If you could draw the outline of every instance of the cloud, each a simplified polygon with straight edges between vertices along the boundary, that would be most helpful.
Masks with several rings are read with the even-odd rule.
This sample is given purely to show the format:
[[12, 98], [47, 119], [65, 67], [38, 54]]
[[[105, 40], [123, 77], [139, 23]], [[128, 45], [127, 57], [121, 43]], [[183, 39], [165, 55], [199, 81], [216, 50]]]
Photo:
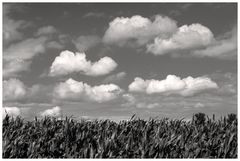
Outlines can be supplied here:
[[114, 74], [107, 77], [102, 81], [105, 83], [109, 83], [118, 82], [125, 78], [127, 74], [126, 72], [121, 72]]
[[108, 57], [104, 57], [99, 60], [96, 62], [87, 61], [85, 53], [78, 53], [78, 52], [74, 54], [73, 52], [69, 51], [65, 50], [67, 51], [62, 51], [58, 57], [56, 57], [50, 68], [50, 71], [49, 75], [52, 76], [66, 75], [75, 72], [81, 72], [81, 73], [86, 75], [93, 76], [105, 75], [109, 73], [114, 70], [117, 66], [117, 64], [112, 58]]
[[226, 33], [212, 44], [203, 49], [196, 50], [191, 53], [193, 56], [200, 57], [214, 57], [222, 59], [233, 59], [237, 57], [237, 27], [235, 26], [232, 30], [232, 31]]
[[3, 101], [13, 101], [20, 100], [25, 97], [27, 92], [25, 91], [27, 90], [25, 86], [20, 80], [16, 79], [10, 79], [8, 80], [4, 80], [3, 83]]
[[195, 104], [194, 107], [197, 108], [202, 108], [206, 106], [202, 103], [199, 102]]
[[16, 117], [20, 115], [21, 113], [20, 109], [17, 107], [3, 107], [2, 112], [2, 118], [6, 118], [4, 117], [8, 114], [10, 116]]
[[114, 84], [106, 84], [97, 86], [93, 86], [93, 87], [85, 83], [76, 81], [70, 78], [64, 82], [59, 83], [55, 88], [54, 91], [54, 96], [59, 99], [68, 100], [73, 100], [77, 101], [88, 100], [100, 103], [109, 101], [115, 99], [122, 91], [122, 89], [116, 85]]
[[109, 26], [104, 35], [103, 40], [106, 44], [114, 44], [120, 46], [122, 46], [131, 43], [131, 42], [137, 45], [143, 45], [153, 39], [157, 36], [167, 37], [176, 31], [177, 29], [176, 21], [173, 20], [168, 17], [164, 16], [158, 15], [155, 16], [154, 21], [151, 21], [150, 19], [143, 17], [139, 15], [136, 15], [129, 18], [127, 17], [118, 17], [109, 23]]
[[129, 86], [129, 91], [134, 92], [138, 92], [150, 94], [158, 93], [167, 95], [172, 94], [176, 94], [184, 96], [191, 96], [195, 94], [206, 90], [213, 89], [217, 89], [218, 85], [209, 78], [205, 77], [200, 77], [194, 78], [189, 76], [189, 77], [182, 79], [181, 78], [174, 75], [169, 75], [165, 78], [167, 79], [161, 80], [162, 81], [152, 79], [150, 80], [143, 80], [142, 78], [136, 77], [134, 81]]
[[184, 25], [179, 28], [177, 32], [170, 37], [166, 39], [166, 38], [159, 37], [159, 36], [155, 38], [154, 43], [148, 44], [147, 47], [147, 52], [153, 53], [155, 55], [162, 55], [174, 52], [181, 50], [187, 50], [200, 48], [205, 47], [212, 43], [214, 39], [213, 33], [206, 27], [200, 24], [193, 24], [191, 25]]
[[7, 49], [3, 51], [3, 75], [6, 79], [6, 77], [16, 76], [19, 72], [26, 71], [29, 69], [31, 63], [31, 59], [35, 56], [41, 53], [44, 53], [45, 51], [45, 44], [48, 38], [42, 37], [38, 38], [33, 38], [27, 39], [15, 44], [10, 45]]
[[90, 48], [95, 46], [101, 42], [101, 38], [95, 35], [88, 35], [86, 36], [82, 35], [84, 36], [80, 36], [75, 40], [73, 40], [73, 42], [75, 46], [78, 50], [78, 51], [82, 52], [86, 51]]
[[39, 28], [35, 35], [37, 36], [46, 35], [56, 34], [58, 32], [56, 28], [52, 26], [42, 26], [44, 27]]
[[106, 14], [102, 12], [89, 12], [85, 14], [81, 17], [86, 18], [102, 18], [106, 16]]
[[40, 113], [40, 114], [42, 117], [46, 116], [57, 117], [61, 115], [61, 108], [58, 106], [54, 107], [52, 109], [48, 109]]
[[33, 38], [27, 39], [18, 43], [12, 45], [4, 51], [4, 53], [3, 58], [7, 60], [13, 59], [26, 60], [33, 58], [34, 56], [38, 54], [46, 52], [45, 51], [45, 46], [44, 46], [47, 41], [47, 38], [45, 37], [40, 37], [38, 38]]
[[[187, 56], [200, 58], [205, 57], [209, 57], [223, 59], [236, 59], [237, 53], [237, 26], [233, 27], [233, 30], [217, 37], [215, 37], [211, 30], [207, 27], [199, 23], [194, 23], [190, 25], [183, 25], [178, 28], [176, 21], [168, 17], [165, 17], [160, 15], [156, 15], [154, 20], [148, 19], [139, 15], [135, 15], [131, 17], [118, 17], [109, 23], [109, 26], [104, 35], [103, 40], [104, 44], [116, 45], [121, 47], [125, 45], [135, 47], [146, 47], [146, 52], [151, 53], [155, 55], [164, 55], [168, 54], [174, 57], [180, 57]], [[184, 10], [191, 6], [191, 4], [185, 4], [180, 7]]]

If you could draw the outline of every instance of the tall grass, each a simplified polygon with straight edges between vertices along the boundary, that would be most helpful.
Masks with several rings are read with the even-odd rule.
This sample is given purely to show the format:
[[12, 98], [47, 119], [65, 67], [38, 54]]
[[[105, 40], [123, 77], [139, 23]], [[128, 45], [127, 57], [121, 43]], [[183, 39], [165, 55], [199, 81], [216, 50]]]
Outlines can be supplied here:
[[79, 121], [66, 117], [63, 121], [53, 117], [46, 117], [42, 119], [36, 119], [33, 121], [26, 121], [19, 117], [13, 118], [6, 116], [3, 121], [3, 158], [237, 158], [237, 121], [236, 117], [230, 117], [219, 120], [211, 119], [207, 119], [203, 121], [196, 121], [202, 118], [195, 117], [192, 121], [188, 122], [181, 120], [157, 119], [149, 119], [148, 121], [133, 117], [130, 121], [121, 121], [118, 123], [108, 120]]

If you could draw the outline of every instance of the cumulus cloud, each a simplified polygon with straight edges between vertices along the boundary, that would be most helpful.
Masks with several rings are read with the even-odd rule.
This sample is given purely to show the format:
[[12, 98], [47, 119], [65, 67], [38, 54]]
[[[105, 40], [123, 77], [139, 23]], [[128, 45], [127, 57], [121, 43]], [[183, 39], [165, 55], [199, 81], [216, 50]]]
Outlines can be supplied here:
[[15, 117], [19, 116], [21, 113], [20, 109], [17, 107], [3, 107], [2, 110], [2, 118], [5, 118], [6, 114], [7, 115]]
[[155, 79], [147, 80], [143, 80], [142, 78], [136, 77], [134, 81], [129, 86], [129, 91], [134, 92], [140, 92], [150, 94], [159, 93], [167, 95], [172, 94], [176, 94], [184, 96], [191, 96], [195, 94], [206, 90], [213, 89], [217, 89], [218, 85], [209, 78], [205, 77], [200, 77], [194, 78], [189, 76], [189, 77], [182, 79], [181, 78], [174, 75], [169, 75], [163, 80], [153, 80]]
[[116, 85], [114, 84], [106, 84], [97, 86], [93, 86], [93, 87], [85, 83], [76, 81], [70, 78], [64, 82], [59, 83], [55, 88], [54, 91], [54, 96], [59, 99], [68, 100], [76, 100], [74, 101], [88, 100], [100, 103], [109, 101], [115, 99], [122, 91], [122, 89]]
[[231, 59], [236, 58], [237, 54], [237, 29], [238, 28], [234, 27], [231, 32], [228, 32], [226, 33], [213, 43], [205, 48], [203, 49], [196, 50], [192, 52], [192, 55], [198, 57], [214, 57], [222, 59]]
[[73, 40], [73, 42], [75, 46], [78, 50], [78, 51], [82, 52], [86, 51], [90, 48], [95, 46], [101, 42], [101, 38], [95, 35], [86, 35], [88, 36], [81, 35], [83, 36], [79, 36], [76, 40]]
[[40, 113], [40, 114], [43, 118], [44, 116], [57, 117], [61, 115], [61, 108], [58, 106], [54, 107], [52, 109], [48, 109]]
[[156, 36], [167, 37], [176, 31], [177, 29], [176, 21], [173, 20], [168, 17], [159, 15], [156, 15], [153, 21], [152, 21], [148, 18], [143, 17], [139, 15], [136, 15], [129, 18], [130, 17], [118, 17], [109, 23], [109, 26], [105, 33], [104, 37], [103, 38], [103, 42], [107, 43], [108, 44], [114, 44], [119, 46], [123, 46], [124, 45], [132, 42], [138, 45], [142, 45], [145, 44], [156, 37]]
[[117, 64], [112, 58], [108, 57], [104, 57], [99, 60], [96, 62], [87, 61], [85, 53], [78, 53], [78, 51], [75, 55], [73, 52], [69, 51], [65, 50], [67, 51], [62, 51], [58, 57], [56, 57], [50, 68], [50, 72], [49, 75], [52, 76], [66, 75], [75, 72], [80, 72], [83, 74], [91, 76], [95, 76], [104, 75], [109, 73], [114, 70], [117, 66]]
[[103, 38], [103, 42], [107, 44], [114, 44], [120, 46], [128, 45], [131, 46], [138, 46], [136, 47], [144, 46], [146, 47], [146, 51], [155, 55], [162, 55], [169, 54], [176, 57], [182, 56], [205, 57], [210, 57], [224, 59], [235, 59], [237, 54], [237, 26], [233, 27], [232, 31], [223, 34], [215, 38], [211, 30], [207, 27], [203, 25], [198, 23], [194, 23], [190, 25], [185, 25], [178, 27], [175, 20], [160, 15], [156, 15], [154, 20], [143, 17], [139, 15], [136, 15], [131, 17], [118, 17], [109, 23], [109, 26], [105, 33]]
[[25, 91], [27, 90], [24, 84], [20, 80], [16, 79], [10, 79], [8, 80], [4, 80], [3, 83], [3, 101], [13, 101], [20, 100], [25, 97], [27, 92]]
[[156, 55], [162, 55], [173, 52], [181, 50], [197, 49], [200, 48], [205, 47], [212, 43], [214, 39], [213, 32], [212, 34], [211, 30], [204, 26], [200, 24], [193, 24], [191, 25], [184, 25], [179, 28], [178, 28], [177, 32], [172, 35], [172, 36], [168, 38], [156, 37], [153, 43], [147, 45], [147, 52], [150, 52]]

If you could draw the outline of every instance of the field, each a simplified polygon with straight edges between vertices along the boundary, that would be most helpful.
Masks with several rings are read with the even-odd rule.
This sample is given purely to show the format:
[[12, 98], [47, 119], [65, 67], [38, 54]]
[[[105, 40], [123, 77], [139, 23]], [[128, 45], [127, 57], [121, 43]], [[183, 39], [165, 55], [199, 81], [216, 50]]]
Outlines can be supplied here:
[[237, 158], [237, 120], [236, 115], [231, 114], [218, 120], [205, 116], [205, 114], [200, 113], [194, 115], [192, 121], [162, 119], [155, 119], [143, 120], [133, 116], [129, 121], [121, 121], [118, 123], [108, 120], [92, 120], [94, 121], [81, 120], [77, 121], [67, 117], [62, 120], [51, 117], [46, 117], [42, 119], [36, 119], [33, 121], [26, 121], [20, 117], [14, 118], [6, 116], [3, 121], [3, 158]]

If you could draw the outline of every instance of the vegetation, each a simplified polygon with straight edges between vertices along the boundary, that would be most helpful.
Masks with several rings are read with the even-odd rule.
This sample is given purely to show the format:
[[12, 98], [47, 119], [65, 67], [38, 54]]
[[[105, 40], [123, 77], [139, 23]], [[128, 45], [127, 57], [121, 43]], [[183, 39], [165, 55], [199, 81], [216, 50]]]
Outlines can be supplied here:
[[118, 123], [108, 120], [100, 120], [88, 121], [84, 120], [78, 121], [67, 117], [63, 120], [51, 117], [46, 117], [40, 120], [36, 118], [34, 121], [26, 121], [19, 117], [13, 118], [6, 116], [3, 120], [3, 158], [237, 158], [237, 118], [235, 114], [232, 114], [219, 120], [211, 119], [201, 113], [194, 115], [192, 121], [176, 120], [170, 120], [166, 118], [162, 119], [149, 119], [148, 121], [137, 118], [133, 116], [130, 121], [122, 121]]

